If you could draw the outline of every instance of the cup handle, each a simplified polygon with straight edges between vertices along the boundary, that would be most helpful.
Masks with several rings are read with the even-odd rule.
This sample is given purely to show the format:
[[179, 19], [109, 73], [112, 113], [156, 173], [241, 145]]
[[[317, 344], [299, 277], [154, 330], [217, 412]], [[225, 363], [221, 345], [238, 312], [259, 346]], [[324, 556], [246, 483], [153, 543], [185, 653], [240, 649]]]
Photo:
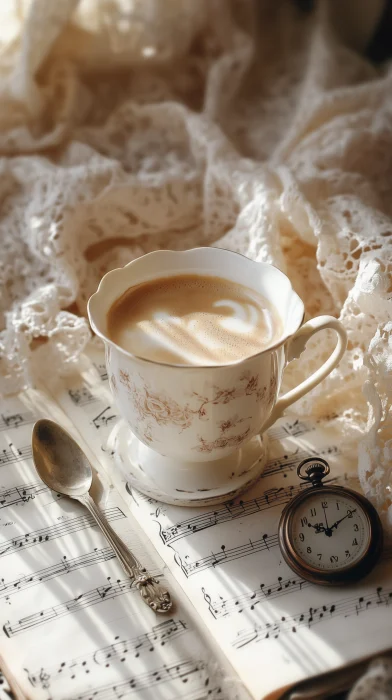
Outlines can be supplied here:
[[347, 346], [347, 334], [342, 324], [336, 318], [326, 315], [316, 317], [303, 324], [289, 341], [286, 352], [286, 364], [300, 357], [310, 337], [321, 330], [331, 328], [337, 333], [337, 342], [335, 347], [329, 358], [308, 378], [301, 382], [298, 386], [279, 397], [270, 417], [265, 425], [262, 429], [263, 431], [270, 427], [284, 412], [290, 405], [298, 400], [320, 383], [338, 364], [343, 356]]

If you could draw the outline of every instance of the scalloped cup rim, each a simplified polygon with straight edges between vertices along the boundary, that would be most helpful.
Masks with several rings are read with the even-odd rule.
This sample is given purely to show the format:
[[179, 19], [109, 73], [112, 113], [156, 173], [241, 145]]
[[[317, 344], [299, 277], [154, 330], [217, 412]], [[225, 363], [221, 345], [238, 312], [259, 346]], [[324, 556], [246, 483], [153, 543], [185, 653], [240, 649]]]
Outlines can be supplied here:
[[[99, 283], [97, 290], [90, 297], [87, 304], [88, 317], [92, 330], [107, 344], [119, 351], [126, 357], [140, 362], [158, 366], [190, 370], [229, 368], [237, 366], [250, 359], [256, 358], [279, 348], [293, 336], [302, 324], [305, 316], [304, 304], [302, 300], [293, 288], [290, 279], [277, 267], [269, 263], [255, 261], [240, 253], [223, 248], [207, 247], [198, 247], [181, 251], [167, 249], [153, 251], [131, 261], [122, 267], [111, 270], [103, 276]], [[94, 307], [101, 298], [105, 297], [105, 293], [114, 278], [119, 276], [126, 277], [128, 269], [144, 260], [164, 255], [184, 256], [200, 251], [205, 251], [209, 254], [214, 251], [241, 258], [248, 264], [266, 269], [273, 269], [278, 276], [289, 285], [288, 289], [295, 301], [296, 305], [302, 307], [302, 312], [297, 321], [289, 330], [284, 332], [279, 340], [260, 351], [235, 361], [222, 364], [200, 365], [160, 362], [133, 354], [112, 341], [94, 320]], [[112, 303], [125, 292], [120, 292], [106, 309], [106, 303], [101, 303], [104, 309], [105, 317]], [[175, 271], [166, 276], [174, 276]], [[231, 279], [221, 274], [224, 279]], [[176, 273], [186, 274], [186, 271]], [[162, 271], [161, 277], [165, 276]]]

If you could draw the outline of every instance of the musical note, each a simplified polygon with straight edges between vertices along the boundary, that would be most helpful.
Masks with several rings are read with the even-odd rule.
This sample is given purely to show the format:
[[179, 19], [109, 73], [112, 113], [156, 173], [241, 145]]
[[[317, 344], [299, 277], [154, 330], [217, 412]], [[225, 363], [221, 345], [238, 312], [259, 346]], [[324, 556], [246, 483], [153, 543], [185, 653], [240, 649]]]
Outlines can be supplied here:
[[[148, 494], [143, 494], [138, 492], [138, 500], [143, 501], [153, 506], [157, 506], [159, 503], [157, 500], [149, 496], [146, 495]], [[126, 488], [126, 489], [131, 496], [132, 496], [132, 488], [129, 483], [127, 483]]]
[[68, 389], [68, 394], [70, 398], [74, 405], [80, 407], [84, 407], [92, 403], [96, 402], [96, 399], [87, 387], [83, 386], [76, 389]]
[[254, 541], [250, 540], [242, 545], [228, 549], [223, 544], [220, 551], [194, 561], [183, 560], [176, 551], [174, 559], [187, 578], [203, 570], [223, 564], [261, 551], [268, 550], [272, 547], [278, 546], [278, 534], [268, 536], [266, 533], [262, 538]]
[[93, 658], [94, 662], [99, 665], [106, 664], [109, 659], [112, 662], [117, 659], [123, 662], [127, 654], [131, 654], [138, 658], [143, 651], [154, 651], [155, 647], [161, 647], [181, 635], [186, 631], [187, 627], [186, 623], [181, 620], [171, 619], [152, 627], [152, 632], [137, 636], [131, 640], [117, 642], [101, 649], [93, 654]]
[[77, 570], [83, 568], [105, 562], [115, 557], [114, 551], [109, 547], [101, 549], [96, 549], [89, 553], [73, 558], [69, 559], [65, 556], [56, 563], [50, 566], [37, 571], [7, 582], [2, 578], [0, 581], [0, 598], [8, 598], [31, 587]]
[[[57, 538], [89, 528], [97, 527], [96, 523], [90, 514], [69, 518], [65, 518], [60, 523], [28, 533], [13, 538], [0, 544], [0, 556], [6, 556], [20, 550], [21, 548], [26, 549], [33, 546], [38, 545]], [[104, 510], [107, 520], [112, 521], [125, 517], [125, 514], [117, 507]]]
[[[117, 700], [135, 691], [138, 693], [145, 688], [149, 688], [165, 682], [179, 680], [184, 684], [188, 682], [192, 675], [205, 670], [205, 664], [202, 662], [196, 662], [192, 660], [182, 660], [177, 663], [162, 666], [153, 671], [149, 671], [130, 677], [115, 684], [107, 684], [94, 689], [94, 691], [87, 691], [78, 695], [76, 700], [91, 700], [91, 696], [96, 700]], [[199, 691], [195, 698], [202, 700], [203, 697]], [[185, 697], [181, 694], [181, 698]]]
[[347, 618], [353, 615], [359, 615], [376, 606], [389, 606], [392, 601], [392, 588], [385, 591], [379, 586], [374, 592], [366, 596], [358, 596], [343, 598], [331, 604], [309, 608], [305, 611], [291, 616], [283, 616], [273, 621], [264, 623], [239, 632], [232, 642], [232, 646], [237, 649], [244, 647], [253, 642], [259, 642], [269, 638], [278, 639], [281, 634], [297, 633], [298, 628], [308, 627], [328, 621], [333, 617], [342, 617]]
[[113, 457], [116, 453], [116, 449], [113, 447], [101, 445], [101, 451], [103, 452], [110, 457]]
[[261, 583], [259, 587], [246, 593], [226, 599], [221, 597], [217, 600], [213, 601], [203, 587], [202, 590], [204, 599], [212, 616], [216, 619], [237, 613], [241, 613], [247, 609], [254, 610], [257, 605], [266, 601], [295, 592], [298, 592], [312, 585], [310, 583], [300, 578], [283, 580], [282, 577], [278, 577], [276, 582], [269, 584]]
[[47, 608], [36, 613], [31, 614], [14, 622], [7, 621], [3, 626], [3, 630], [6, 635], [10, 637], [20, 634], [33, 627], [40, 626], [55, 619], [58, 619], [63, 616], [76, 613], [86, 608], [115, 598], [130, 592], [133, 593], [138, 590], [132, 587], [134, 582], [129, 577], [112, 583], [110, 577], [108, 577], [108, 584], [101, 586], [80, 594], [76, 597], [58, 605]]
[[108, 380], [108, 376], [107, 372], [106, 365], [105, 363], [96, 363], [94, 362], [93, 364], [99, 375], [102, 382], [104, 382]]
[[[6, 489], [4, 488], [0, 490], [0, 509], [16, 505], [23, 505], [34, 499], [39, 495], [43, 493], [51, 493], [50, 489], [41, 482], [16, 486]], [[61, 494], [56, 494], [56, 498], [58, 499], [62, 498]]]
[[118, 417], [116, 413], [113, 413], [113, 408], [109, 405], [104, 409], [95, 417], [92, 419], [92, 423], [98, 430], [102, 427], [106, 427], [110, 422]]
[[300, 462], [308, 457], [313, 455], [318, 456], [336, 455], [339, 454], [339, 449], [335, 446], [328, 446], [330, 447], [321, 448], [316, 451], [310, 448], [306, 451], [298, 448], [294, 453], [286, 454], [281, 457], [268, 461], [262, 474], [261, 478], [273, 475], [271, 474], [281, 473], [286, 477], [286, 473], [292, 471], [297, 468]]
[[91, 672], [95, 666], [108, 667], [116, 663], [121, 665], [130, 658], [138, 658], [144, 653], [150, 653], [186, 633], [188, 627], [186, 623], [180, 619], [172, 618], [157, 625], [153, 626], [150, 632], [128, 639], [120, 640], [117, 636], [115, 642], [86, 655], [71, 659], [51, 667], [34, 672], [26, 670], [30, 684], [34, 687], [48, 688], [54, 682], [70, 677], [74, 680], [80, 674], [84, 675]]
[[305, 488], [309, 488], [309, 484], [301, 483], [295, 486], [283, 487], [274, 487], [265, 491], [263, 495], [259, 497], [247, 500], [243, 500], [233, 503], [229, 503], [210, 511], [199, 514], [190, 518], [167, 527], [160, 527], [160, 536], [164, 544], [172, 543], [178, 540], [213, 526], [237, 519], [252, 515], [263, 510], [273, 507], [284, 505], [297, 495]]
[[3, 414], [0, 415], [0, 432], [4, 431], [8, 429], [12, 429], [31, 424], [36, 420], [32, 412], [27, 411], [23, 413]]
[[288, 437], [298, 437], [315, 430], [315, 427], [312, 425], [296, 419], [295, 421], [291, 423], [289, 422], [279, 425], [271, 427], [268, 431], [268, 436], [271, 441], [276, 441], [284, 439]]
[[17, 448], [13, 443], [9, 443], [9, 449], [0, 450], [0, 467], [8, 465], [21, 461], [29, 459], [32, 457], [32, 450], [31, 445], [27, 445], [21, 448]]

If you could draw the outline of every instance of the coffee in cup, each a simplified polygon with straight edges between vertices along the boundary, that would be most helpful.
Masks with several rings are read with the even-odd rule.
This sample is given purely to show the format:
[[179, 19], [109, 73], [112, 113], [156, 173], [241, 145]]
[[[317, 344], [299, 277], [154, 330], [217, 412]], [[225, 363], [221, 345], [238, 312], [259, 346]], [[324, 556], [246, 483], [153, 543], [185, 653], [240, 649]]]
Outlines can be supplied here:
[[244, 285], [220, 277], [197, 274], [183, 274], [151, 280], [130, 288], [108, 310], [107, 321], [108, 336], [117, 345], [134, 355], [156, 362], [171, 364], [202, 366], [223, 365], [239, 361], [258, 353], [278, 342], [283, 332], [283, 324], [277, 311], [269, 301], [258, 292]]

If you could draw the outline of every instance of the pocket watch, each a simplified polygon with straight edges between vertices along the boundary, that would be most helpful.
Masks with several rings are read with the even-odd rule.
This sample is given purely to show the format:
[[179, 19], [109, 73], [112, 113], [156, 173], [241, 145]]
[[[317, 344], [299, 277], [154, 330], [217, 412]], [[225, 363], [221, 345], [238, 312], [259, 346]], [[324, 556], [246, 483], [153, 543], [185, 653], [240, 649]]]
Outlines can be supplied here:
[[330, 472], [329, 464], [323, 459], [311, 457], [301, 462], [297, 469], [297, 476], [313, 485], [297, 496], [285, 507], [279, 522], [279, 544], [284, 560], [301, 577], [315, 584], [328, 585], [337, 585], [355, 581], [368, 574], [375, 565], [381, 554], [383, 539], [383, 533], [380, 519], [373, 505], [363, 496], [343, 486], [324, 485], [323, 480]]

